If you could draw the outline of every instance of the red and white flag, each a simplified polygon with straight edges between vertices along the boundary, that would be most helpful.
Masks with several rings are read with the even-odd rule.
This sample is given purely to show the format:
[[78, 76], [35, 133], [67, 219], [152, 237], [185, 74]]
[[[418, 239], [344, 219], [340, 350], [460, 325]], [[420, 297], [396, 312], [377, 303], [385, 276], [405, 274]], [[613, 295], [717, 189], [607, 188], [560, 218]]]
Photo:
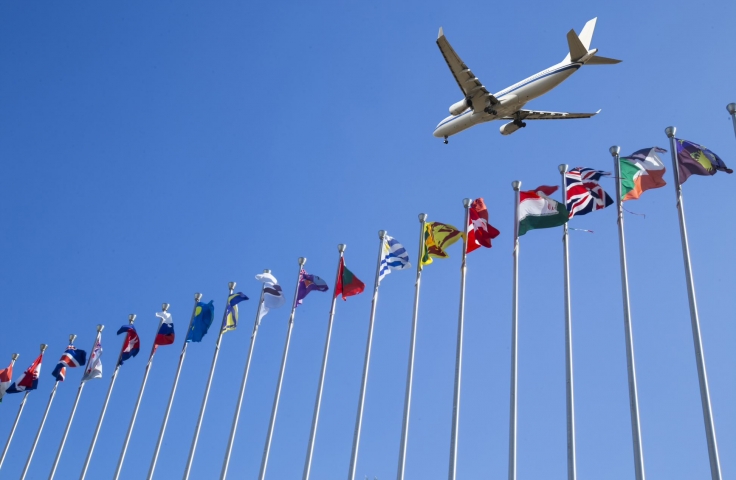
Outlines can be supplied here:
[[491, 248], [491, 240], [497, 237], [500, 232], [488, 223], [488, 213], [483, 199], [479, 198], [474, 200], [470, 207], [469, 214], [470, 214], [467, 244], [467, 254], [482, 246], [487, 248]]

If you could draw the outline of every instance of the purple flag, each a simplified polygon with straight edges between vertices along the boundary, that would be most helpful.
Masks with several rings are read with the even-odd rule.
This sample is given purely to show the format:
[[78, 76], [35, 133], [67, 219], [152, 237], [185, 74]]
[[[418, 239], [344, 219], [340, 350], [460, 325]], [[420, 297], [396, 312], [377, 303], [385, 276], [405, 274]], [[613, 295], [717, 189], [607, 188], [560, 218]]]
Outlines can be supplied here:
[[312, 291], [316, 290], [322, 292], [329, 290], [327, 283], [318, 276], [309, 274], [304, 270], [302, 268], [300, 275], [297, 297], [297, 306], [302, 303], [303, 299]]
[[679, 178], [680, 184], [684, 183], [691, 175], [715, 175], [717, 171], [723, 171], [730, 174], [734, 171], [729, 169], [720, 157], [710, 150], [700, 145], [681, 139], [675, 139], [677, 148], [677, 155], [679, 171]]

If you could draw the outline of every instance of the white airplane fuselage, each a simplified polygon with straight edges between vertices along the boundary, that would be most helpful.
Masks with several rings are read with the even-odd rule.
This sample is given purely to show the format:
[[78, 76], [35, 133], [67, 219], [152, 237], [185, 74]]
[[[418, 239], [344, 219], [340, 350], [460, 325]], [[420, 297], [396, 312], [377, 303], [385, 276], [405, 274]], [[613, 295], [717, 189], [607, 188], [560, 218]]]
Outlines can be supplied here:
[[435, 137], [446, 138], [479, 124], [511, 116], [531, 100], [541, 96], [555, 88], [570, 76], [586, 62], [587, 58], [576, 62], [562, 62], [523, 80], [493, 95], [501, 102], [494, 106], [496, 115], [482, 111], [476, 113], [470, 107], [458, 115], [450, 115], [440, 122], [433, 133]]

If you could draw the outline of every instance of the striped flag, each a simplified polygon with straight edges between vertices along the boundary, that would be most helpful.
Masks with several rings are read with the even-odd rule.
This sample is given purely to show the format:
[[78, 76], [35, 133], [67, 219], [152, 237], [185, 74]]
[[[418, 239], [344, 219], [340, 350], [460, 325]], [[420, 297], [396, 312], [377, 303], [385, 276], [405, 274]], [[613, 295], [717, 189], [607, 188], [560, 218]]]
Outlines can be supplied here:
[[565, 173], [566, 193], [566, 207], [569, 213], [569, 219], [576, 215], [584, 215], [593, 211], [603, 209], [612, 204], [613, 200], [604, 190], [599, 183], [600, 177], [610, 175], [610, 173], [596, 170], [591, 168], [577, 167]]
[[383, 252], [381, 256], [378, 282], [380, 285], [381, 280], [393, 270], [403, 270], [411, 267], [408, 254], [403, 246], [396, 240], [392, 237], [385, 235], [383, 242]]
[[58, 381], [65, 381], [66, 369], [68, 367], [72, 368], [85, 365], [86, 361], [86, 351], [77, 349], [73, 345], [69, 345], [64, 353], [61, 357], [52, 374], [56, 379]]

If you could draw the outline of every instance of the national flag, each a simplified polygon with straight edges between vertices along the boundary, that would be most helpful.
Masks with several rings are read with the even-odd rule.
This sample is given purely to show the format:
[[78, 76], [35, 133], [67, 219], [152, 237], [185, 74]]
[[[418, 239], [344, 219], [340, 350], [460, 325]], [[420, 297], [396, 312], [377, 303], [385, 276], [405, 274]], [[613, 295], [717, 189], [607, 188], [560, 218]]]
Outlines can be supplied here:
[[621, 176], [620, 180], [622, 201], [635, 200], [639, 198], [644, 191], [651, 189], [663, 187], [666, 183], [663, 177], [666, 170], [664, 164], [656, 153], [666, 153], [667, 150], [657, 147], [651, 147], [639, 150], [628, 156], [619, 158]]
[[95, 343], [82, 379], [83, 382], [93, 379], [100, 378], [102, 377], [102, 368], [101, 357], [102, 353], [101, 338], [101, 331], [97, 336]]
[[11, 384], [6, 391], [6, 393], [18, 393], [37, 389], [42, 363], [43, 355], [42, 352], [23, 374], [19, 380]]
[[564, 205], [548, 197], [558, 189], [558, 187], [541, 186], [533, 190], [520, 192], [520, 202], [518, 208], [519, 230], [518, 235], [520, 236], [533, 229], [556, 227], [565, 224], [568, 220], [568, 212]]
[[122, 365], [124, 361], [136, 356], [139, 352], [140, 344], [140, 340], [134, 325], [124, 325], [117, 331], [117, 335], [124, 333], [126, 333], [126, 337], [124, 340], [118, 365]]
[[720, 157], [710, 150], [703, 146], [681, 139], [675, 139], [677, 147], [677, 155], [679, 171], [679, 178], [680, 184], [684, 183], [691, 175], [714, 175], [719, 171], [723, 171], [730, 174], [734, 171], [728, 168]]
[[340, 257], [340, 262], [337, 280], [335, 288], [334, 297], [338, 297], [341, 293], [344, 301], [346, 301], [347, 297], [359, 294], [363, 292], [365, 288], [364, 283], [357, 278], [345, 265], [344, 258]]
[[259, 325], [261, 320], [272, 308], [279, 308], [285, 303], [286, 299], [283, 294], [282, 288], [278, 283], [276, 278], [270, 273], [262, 273], [255, 276], [256, 280], [264, 283], [263, 292], [263, 301], [259, 308], [258, 319]]
[[171, 314], [164, 311], [154, 314], [162, 320], [154, 342], [154, 350], [160, 345], [169, 345], [173, 343], [175, 339], [174, 327]]
[[12, 363], [5, 369], [0, 370], [0, 403], [2, 400], [2, 398], [10, 385], [12, 383], [13, 363]]
[[64, 353], [56, 366], [52, 372], [57, 381], [65, 381], [66, 367], [72, 368], [85, 365], [86, 361], [86, 351], [77, 349], [72, 345], [70, 344]]
[[233, 330], [237, 327], [238, 317], [238, 309], [237, 304], [248, 299], [246, 295], [240, 292], [229, 295], [223, 318], [223, 322], [221, 328], [222, 332], [227, 332]]
[[490, 225], [488, 219], [488, 212], [485, 204], [483, 198], [478, 198], [473, 201], [469, 210], [469, 226], [467, 244], [467, 254], [482, 246], [487, 248], [491, 248], [491, 240], [497, 237], [500, 233], [497, 229]]
[[318, 276], [309, 274], [304, 270], [302, 269], [300, 273], [300, 280], [299, 280], [297, 297], [296, 306], [302, 304], [304, 298], [311, 292], [316, 290], [322, 292], [329, 290], [329, 288], [326, 282]]
[[401, 270], [410, 268], [409, 258], [408, 254], [402, 244], [389, 235], [385, 235], [383, 240], [382, 253], [380, 258], [379, 277], [378, 281], [379, 285], [383, 278], [394, 270]]
[[422, 266], [427, 265], [432, 263], [434, 258], [444, 259], [449, 257], [445, 249], [463, 238], [464, 233], [451, 225], [438, 222], [430, 222], [425, 225], [424, 238], [424, 243], [421, 262]]
[[566, 192], [566, 207], [569, 213], [569, 219], [576, 215], [584, 215], [593, 211], [605, 208], [613, 203], [612, 198], [607, 194], [599, 183], [600, 177], [610, 175], [610, 173], [584, 167], [577, 167], [570, 170], [565, 174]]
[[202, 338], [205, 336], [213, 321], [214, 315], [214, 308], [213, 301], [207, 302], [209, 303], [198, 302], [195, 308], [194, 317], [191, 323], [191, 326], [186, 338], [186, 342], [201, 342]]

